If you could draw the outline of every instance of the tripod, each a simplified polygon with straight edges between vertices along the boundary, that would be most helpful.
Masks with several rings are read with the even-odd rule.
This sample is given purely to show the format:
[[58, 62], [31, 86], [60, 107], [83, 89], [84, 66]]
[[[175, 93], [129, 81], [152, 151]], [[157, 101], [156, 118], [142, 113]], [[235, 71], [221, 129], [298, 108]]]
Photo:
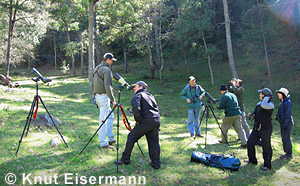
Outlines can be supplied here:
[[[120, 110], [120, 108], [128, 124], [130, 129], [131, 129], [130, 124], [124, 112], [123, 108], [120, 104], [120, 99], [121, 91], [122, 91], [124, 87], [121, 85], [119, 85], [118, 96], [118, 101], [117, 106], [114, 107], [107, 116], [102, 122], [102, 124], [101, 124], [93, 135], [88, 142], [80, 152], [79, 155], [83, 154], [82, 153], [88, 145], [98, 132], [103, 125], [104, 125], [106, 121], [116, 108], [117, 108], [117, 149], [117, 162], [119, 159], [119, 130]], [[144, 157], [145, 157], [143, 152], [140, 146], [137, 141], [137, 144], [143, 156]], [[117, 164], [117, 173], [118, 171], [118, 162]]]
[[[43, 105], [43, 106], [47, 112], [49, 117], [51, 120], [57, 131], [60, 135], [63, 141], [67, 147], [68, 149], [68, 146], [62, 135], [56, 125], [53, 119], [45, 105], [42, 99], [38, 94], [38, 81], [40, 81], [40, 78], [32, 78], [32, 80], [36, 82], [36, 95], [35, 95], [32, 103], [31, 108], [27, 117], [26, 123], [23, 130], [16, 153], [17, 156], [19, 149], [22, 142], [22, 140], [26, 129], [26, 131], [25, 138], [27, 135], [29, 130], [30, 124], [32, 118], [32, 116], [35, 120], [37, 112], [38, 108], [38, 105], [39, 99]], [[50, 79], [42, 79], [43, 82], [49, 82], [52, 80]], [[35, 105], [36, 107], [35, 113], [34, 111]]]
[[[200, 122], [197, 132], [198, 132], [203, 118], [206, 112], [206, 124], [205, 139], [205, 148], [206, 150], [207, 138], [207, 126], [209, 115], [209, 111], [210, 109], [212, 113], [215, 119], [215, 120], [219, 127], [225, 139], [227, 145], [229, 146], [229, 144], [227, 138], [226, 138], [222, 129], [220, 126], [220, 125], [217, 119], [213, 110], [214, 110], [210, 103], [211, 100], [209, 99], [207, 99], [207, 104], [206, 102], [205, 108], [201, 116]], [[195, 137], [196, 139], [196, 136]]]

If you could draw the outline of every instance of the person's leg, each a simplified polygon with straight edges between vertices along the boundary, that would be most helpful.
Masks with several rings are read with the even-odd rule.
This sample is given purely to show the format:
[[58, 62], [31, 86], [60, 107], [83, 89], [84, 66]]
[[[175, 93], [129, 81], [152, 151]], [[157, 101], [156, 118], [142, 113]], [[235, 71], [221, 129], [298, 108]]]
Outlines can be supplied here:
[[99, 126], [101, 125], [102, 125], [101, 127], [99, 130], [99, 137], [100, 147], [103, 147], [108, 145], [108, 143], [106, 139], [107, 129], [107, 120], [103, 125], [102, 124], [105, 119], [109, 113], [109, 97], [108, 99], [107, 95], [100, 95], [96, 94], [95, 98], [100, 111], [99, 118]]
[[195, 109], [194, 112], [194, 126], [196, 135], [200, 135], [201, 131], [199, 126], [199, 122], [200, 118], [201, 109]]
[[221, 127], [221, 135], [222, 139], [221, 142], [225, 142], [227, 141], [228, 143], [228, 137], [227, 135], [228, 131], [232, 125], [234, 121], [233, 117], [224, 117]]
[[194, 134], [193, 122], [194, 118], [194, 111], [192, 110], [188, 110], [188, 121], [187, 126], [188, 124], [189, 131], [192, 137]]
[[255, 146], [257, 142], [260, 138], [260, 137], [257, 131], [255, 130], [254, 129], [251, 133], [247, 142], [247, 153], [249, 161], [249, 163], [256, 164], [257, 164], [256, 151]]
[[283, 149], [286, 154], [290, 156], [292, 155], [292, 145], [290, 137], [293, 125], [291, 125], [289, 124], [287, 128], [284, 131], [281, 126], [281, 134], [283, 146]]
[[[112, 112], [111, 114], [107, 121], [107, 135], [109, 139], [109, 143], [114, 142], [116, 142], [113, 132], [113, 125], [114, 115]], [[108, 112], [110, 113], [112, 109], [109, 107]]]
[[149, 154], [151, 161], [151, 165], [155, 168], [157, 169], [160, 168], [160, 163], [161, 165], [160, 158], [160, 153], [159, 136], [159, 127], [160, 123], [158, 122], [156, 122], [153, 124], [157, 126], [153, 128], [153, 129], [146, 134], [146, 138], [148, 143]]
[[245, 132], [246, 138], [248, 139], [250, 135], [250, 131], [248, 123], [247, 124], [246, 113], [244, 112], [242, 112], [242, 126]]
[[238, 135], [238, 136], [241, 141], [242, 145], [246, 145], [247, 141], [244, 130], [243, 131], [242, 126], [240, 120], [241, 122], [241, 116], [239, 115], [237, 116], [235, 116], [235, 122], [234, 120], [233, 126], [235, 130]]
[[271, 143], [271, 138], [272, 130], [269, 130], [265, 131], [260, 131], [262, 142], [263, 157], [264, 161], [264, 166], [270, 169], [271, 169], [272, 150]]

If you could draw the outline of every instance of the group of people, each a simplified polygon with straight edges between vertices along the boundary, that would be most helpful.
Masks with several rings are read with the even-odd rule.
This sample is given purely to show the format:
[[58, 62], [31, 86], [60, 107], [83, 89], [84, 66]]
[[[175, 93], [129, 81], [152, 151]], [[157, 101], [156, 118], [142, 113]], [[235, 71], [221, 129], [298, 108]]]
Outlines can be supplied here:
[[[267, 170], [271, 169], [272, 150], [271, 145], [271, 136], [273, 129], [272, 120], [272, 116], [274, 108], [272, 91], [268, 88], [258, 90], [260, 100], [257, 104], [253, 112], [248, 114], [249, 119], [254, 120], [254, 126], [251, 134], [247, 121], [244, 103], [243, 103], [245, 92], [242, 79], [232, 79], [225, 85], [220, 86], [221, 99], [217, 109], [225, 109], [225, 116], [223, 119], [221, 127], [221, 138], [220, 143], [228, 143], [228, 138], [227, 134], [232, 125], [238, 135], [238, 140], [241, 140], [241, 148], [247, 148], [248, 156], [248, 163], [257, 164], [257, 160], [255, 154], [255, 147], [260, 141], [263, 151], [264, 164], [260, 169]], [[136, 125], [128, 134], [125, 149], [120, 160], [114, 162], [119, 165], [131, 163], [130, 157], [134, 145], [142, 136], [146, 136], [148, 144], [149, 155], [151, 160], [150, 165], [156, 169], [160, 168], [160, 146], [159, 142], [160, 112], [156, 100], [147, 90], [148, 86], [144, 81], [139, 81], [133, 85], [134, 96], [131, 101], [132, 109]], [[113, 132], [113, 114], [111, 110], [118, 105], [115, 100], [112, 82], [112, 76], [111, 66], [116, 60], [112, 53], [105, 53], [103, 57], [104, 59], [95, 69], [93, 75], [93, 92], [100, 111], [99, 118], [99, 125], [103, 125], [99, 130], [99, 136], [100, 148], [114, 149], [113, 145], [116, 141]], [[196, 77], [190, 76], [187, 84], [180, 94], [180, 97], [186, 101], [188, 109], [188, 119], [187, 124], [191, 138], [197, 136], [202, 137], [199, 123], [202, 107], [202, 99], [207, 93], [201, 86], [196, 84]], [[280, 157], [282, 159], [289, 159], [293, 158], [292, 151], [292, 145], [290, 137], [293, 125], [292, 110], [292, 104], [290, 100], [289, 92], [286, 88], [282, 88], [277, 91], [280, 103], [276, 117], [280, 124], [283, 147], [285, 154]], [[107, 121], [103, 122], [107, 116]]]
[[[256, 105], [254, 111], [246, 115], [244, 103], [244, 99], [245, 91], [242, 80], [233, 78], [226, 85], [224, 84], [220, 86], [221, 99], [217, 109], [225, 109], [225, 116], [223, 119], [221, 127], [221, 138], [220, 143], [228, 143], [228, 138], [227, 134], [232, 125], [238, 135], [238, 139], [241, 143], [240, 147], [247, 148], [248, 160], [245, 161], [256, 165], [257, 163], [255, 148], [258, 144], [262, 146], [264, 163], [264, 165], [260, 168], [265, 171], [271, 169], [272, 150], [271, 143], [271, 135], [273, 130], [272, 117], [274, 106], [272, 100], [273, 96], [272, 91], [268, 88], [258, 90], [260, 100]], [[280, 124], [280, 128], [283, 146], [284, 154], [280, 156], [280, 159], [293, 159], [291, 138], [290, 138], [292, 129], [294, 124], [292, 114], [292, 105], [290, 98], [289, 91], [285, 88], [280, 88], [277, 93], [280, 103], [276, 117]], [[189, 84], [184, 88], [180, 94], [180, 97], [186, 101], [188, 106], [188, 126], [191, 136], [194, 137], [194, 135], [201, 136], [199, 124], [200, 115], [201, 111], [202, 99], [205, 94], [205, 90], [201, 86], [196, 84], [196, 80], [194, 76], [189, 76]], [[250, 120], [254, 120], [254, 126], [251, 134], [247, 120], [247, 116]]]

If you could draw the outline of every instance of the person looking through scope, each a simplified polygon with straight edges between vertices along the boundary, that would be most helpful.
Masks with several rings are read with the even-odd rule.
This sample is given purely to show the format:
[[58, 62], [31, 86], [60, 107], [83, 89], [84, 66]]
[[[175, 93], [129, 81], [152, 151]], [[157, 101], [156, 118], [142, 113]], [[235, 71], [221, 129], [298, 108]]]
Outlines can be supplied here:
[[[113, 87], [112, 82], [112, 77], [113, 77], [112, 73], [111, 68], [114, 62], [117, 61], [114, 57], [112, 53], [105, 53], [103, 57], [104, 59], [95, 69], [93, 75], [93, 93], [95, 96], [96, 102], [98, 106], [100, 111], [99, 118], [99, 124], [100, 126], [107, 116], [112, 110], [110, 105], [112, 102], [112, 107], [115, 107], [117, 104], [115, 100]], [[112, 112], [109, 117], [99, 130], [99, 136], [100, 148], [115, 149], [111, 145], [117, 142], [116, 141], [113, 132], [113, 118], [114, 116]], [[109, 138], [107, 142], [106, 136]]]
[[222, 95], [220, 102], [217, 108], [218, 109], [224, 109], [225, 111], [225, 116], [223, 119], [222, 123], [221, 128], [223, 132], [221, 133], [222, 139], [218, 141], [221, 143], [225, 143], [228, 142], [228, 138], [227, 134], [232, 125], [234, 129], [238, 135], [239, 139], [241, 139], [241, 143], [242, 143], [240, 147], [245, 148], [247, 143], [245, 133], [242, 128], [240, 120], [241, 120], [241, 113], [236, 96], [232, 93], [228, 92], [226, 85], [221, 85], [220, 87], [220, 91]]
[[127, 137], [126, 146], [121, 159], [114, 162], [120, 165], [127, 164], [131, 164], [130, 156], [131, 158], [131, 153], [135, 143], [145, 134], [148, 144], [149, 154], [151, 160], [150, 165], [155, 169], [159, 169], [161, 164], [160, 159], [159, 131], [160, 123], [160, 114], [158, 106], [154, 96], [150, 94], [147, 90], [148, 85], [143, 81], [139, 81], [133, 85], [133, 90], [135, 94], [131, 102], [134, 118], [136, 122], [136, 126], [131, 130]]
[[190, 76], [189, 79], [189, 84], [187, 84], [180, 94], [180, 97], [185, 100], [186, 100], [188, 108], [188, 121], [187, 123], [191, 137], [197, 136], [202, 137], [201, 132], [199, 126], [199, 122], [202, 104], [202, 99], [205, 94], [205, 90], [199, 85], [196, 84], [196, 80], [194, 76]]

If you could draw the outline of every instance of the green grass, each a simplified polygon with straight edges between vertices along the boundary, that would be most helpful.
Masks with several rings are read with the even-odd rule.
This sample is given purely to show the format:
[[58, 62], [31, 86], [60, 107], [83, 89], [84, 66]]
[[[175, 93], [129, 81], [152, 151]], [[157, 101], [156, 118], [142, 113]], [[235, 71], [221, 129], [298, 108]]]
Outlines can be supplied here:
[[[145, 137], [140, 139], [139, 143], [146, 156], [144, 160], [137, 146], [134, 147], [131, 159], [133, 164], [119, 166], [119, 173], [116, 172], [116, 166], [113, 162], [117, 159], [117, 151], [104, 150], [99, 148], [98, 136], [95, 137], [80, 156], [78, 154], [97, 129], [99, 110], [88, 102], [88, 83], [86, 77], [63, 77], [52, 71], [41, 72], [45, 77], [52, 76], [54, 81], [48, 85], [39, 82], [39, 93], [52, 116], [58, 118], [63, 122], [58, 127], [61, 133], [67, 138], [67, 142], [70, 148], [66, 148], [64, 143], [57, 147], [50, 147], [49, 143], [52, 137], [58, 135], [55, 128], [41, 130], [31, 126], [28, 136], [23, 139], [18, 156], [15, 156], [16, 151], [35, 92], [35, 84], [31, 79], [31, 75], [27, 71], [25, 76], [12, 77], [22, 86], [10, 92], [6, 92], [7, 87], [0, 86], [0, 120], [1, 151], [0, 160], [0, 185], [5, 185], [4, 177], [8, 173], [15, 173], [18, 179], [15, 185], [22, 185], [22, 175], [32, 173], [31, 179], [33, 183], [33, 176], [51, 176], [58, 175], [59, 186], [64, 184], [64, 173], [73, 173], [73, 185], [76, 185], [75, 180], [76, 176], [96, 177], [101, 176], [146, 176], [146, 185], [296, 185], [300, 183], [299, 130], [299, 100], [294, 95], [293, 108], [295, 126], [292, 135], [294, 151], [294, 159], [290, 161], [282, 161], [278, 158], [283, 152], [278, 122], [274, 121], [274, 131], [272, 137], [273, 156], [272, 163], [272, 171], [268, 172], [259, 171], [259, 167], [263, 164], [261, 147], [257, 147], [258, 166], [247, 165], [242, 161], [247, 158], [247, 150], [239, 148], [240, 143], [236, 141], [237, 135], [232, 128], [229, 132], [230, 147], [220, 143], [216, 140], [220, 139], [220, 130], [212, 115], [208, 121], [206, 150], [204, 147], [204, 138], [190, 139], [187, 126], [184, 122], [187, 118], [186, 103], [178, 97], [187, 82], [187, 77], [184, 73], [184, 66], [179, 63], [170, 69], [167, 61], [164, 73], [164, 84], [160, 85], [157, 78], [153, 80], [146, 78], [150, 70], [141, 63], [132, 64], [131, 69], [140, 68], [133, 72], [126, 74], [122, 72], [123, 65], [114, 67], [114, 72], [119, 72], [130, 84], [139, 80], [145, 80], [149, 86], [149, 90], [156, 98], [162, 114], [162, 121], [160, 135], [161, 154], [162, 168], [155, 171], [149, 164], [147, 144]], [[235, 153], [236, 157], [240, 159], [242, 163], [239, 171], [228, 173], [216, 168], [190, 162], [191, 155], [194, 150], [210, 153], [227, 154]], [[209, 73], [206, 63], [192, 63], [191, 68], [199, 83], [215, 97], [219, 99], [220, 95], [218, 89], [220, 84], [225, 83], [230, 79], [228, 64], [218, 64], [215, 70], [215, 86], [210, 85]], [[252, 75], [248, 69], [249, 74], [242, 74], [247, 89], [246, 104], [247, 112], [251, 112], [258, 100], [257, 90], [264, 85], [257, 79], [251, 80]], [[133, 95], [133, 91], [123, 90], [121, 94], [121, 103], [126, 111], [130, 107], [130, 102]], [[121, 115], [120, 134], [120, 143], [119, 158], [124, 149], [128, 132], [122, 123]], [[214, 109], [220, 124], [224, 112]], [[117, 134], [117, 115], [115, 111], [114, 134]], [[205, 119], [201, 126], [202, 134], [205, 134]], [[40, 103], [38, 113], [46, 113]], [[128, 113], [129, 120], [134, 124], [134, 118]], [[23, 98], [25, 102], [14, 102], [18, 98]], [[277, 106], [279, 102], [275, 97], [274, 101]], [[115, 88], [119, 84], [114, 81]], [[252, 129], [253, 123], [249, 122]], [[27, 181], [26, 185], [30, 185]]]

